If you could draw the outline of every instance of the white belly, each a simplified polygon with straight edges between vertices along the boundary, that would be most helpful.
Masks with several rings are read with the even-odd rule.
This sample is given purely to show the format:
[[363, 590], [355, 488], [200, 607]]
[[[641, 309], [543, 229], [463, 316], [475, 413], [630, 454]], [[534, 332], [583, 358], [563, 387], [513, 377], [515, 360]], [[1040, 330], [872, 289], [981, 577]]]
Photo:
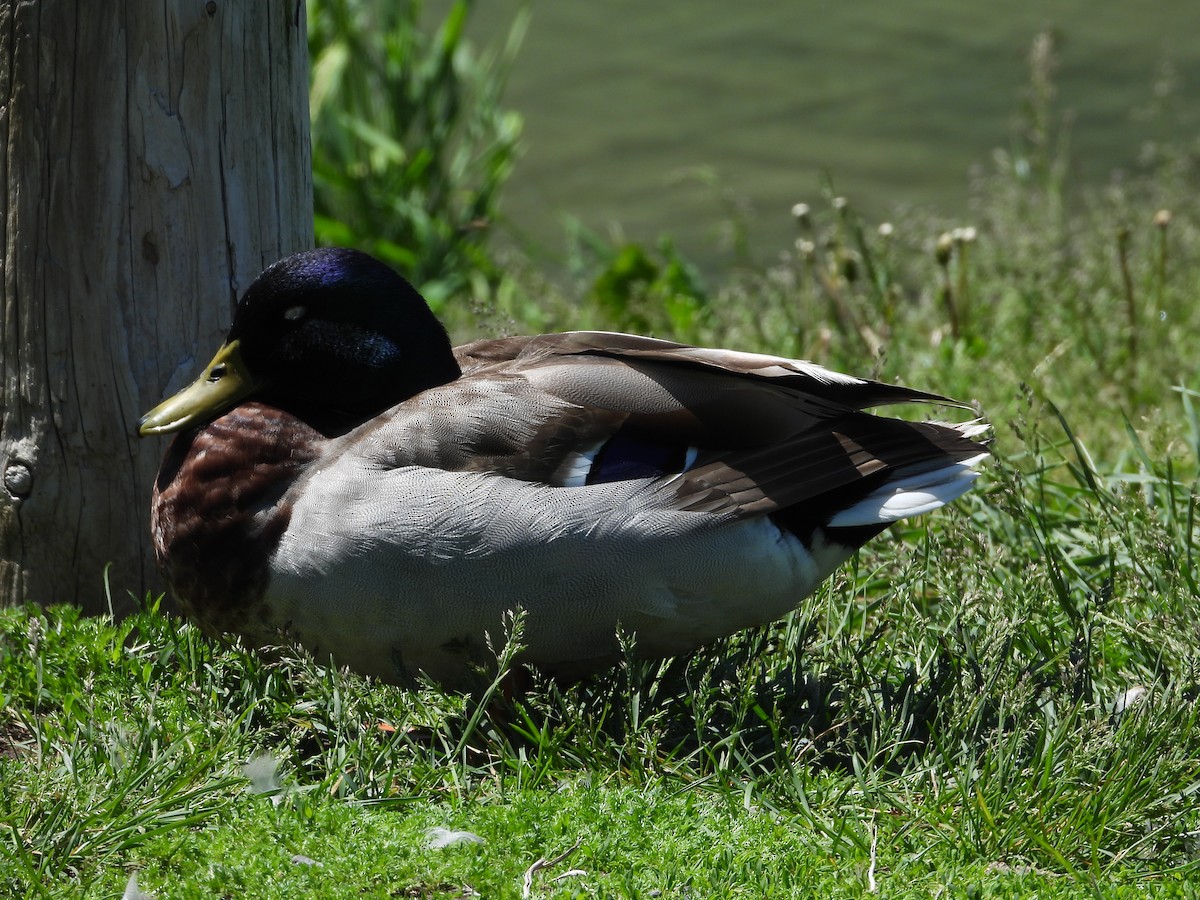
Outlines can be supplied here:
[[586, 672], [616, 659], [618, 629], [633, 634], [638, 655], [661, 656], [689, 651], [715, 638], [783, 616], [818, 585], [852, 551], [820, 541], [814, 553], [766, 518], [736, 519], [663, 508], [671, 487], [662, 479], [565, 488], [546, 487], [495, 476], [412, 468], [365, 472], [362, 460], [343, 460], [311, 477], [273, 559], [267, 599], [279, 617], [273, 624], [321, 655], [389, 680], [400, 680], [420, 670], [445, 683], [461, 682], [469, 659], [488, 660], [485, 635], [502, 644], [505, 611], [524, 609], [523, 660], [553, 671]]

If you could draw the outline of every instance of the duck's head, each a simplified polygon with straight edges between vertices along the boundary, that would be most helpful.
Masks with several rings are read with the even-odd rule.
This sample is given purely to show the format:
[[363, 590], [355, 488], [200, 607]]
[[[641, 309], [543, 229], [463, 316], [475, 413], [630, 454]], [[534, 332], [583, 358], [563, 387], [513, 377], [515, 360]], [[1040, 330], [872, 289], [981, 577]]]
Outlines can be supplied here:
[[345, 430], [428, 388], [451, 381], [460, 375], [446, 332], [416, 290], [390, 268], [367, 254], [347, 249], [320, 249], [289, 256], [266, 269], [240, 298], [226, 341], [194, 382], [147, 413], [139, 422], [140, 435], [168, 434], [208, 422], [243, 401], [256, 400], [286, 410], [327, 434]]

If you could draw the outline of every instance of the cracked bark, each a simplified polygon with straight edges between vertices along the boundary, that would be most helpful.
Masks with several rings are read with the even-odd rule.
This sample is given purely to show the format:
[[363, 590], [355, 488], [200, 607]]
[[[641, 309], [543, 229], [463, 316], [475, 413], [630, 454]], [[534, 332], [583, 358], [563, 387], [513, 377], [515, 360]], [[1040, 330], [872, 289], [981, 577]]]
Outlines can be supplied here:
[[188, 0], [0, 0], [0, 235], [3, 241], [0, 314], [0, 604], [74, 602], [93, 612], [106, 609], [105, 567], [118, 613], [158, 585], [149, 551], [147, 500], [164, 442], [135, 438], [135, 419], [169, 391], [184, 385], [227, 328], [235, 297], [267, 263], [311, 245], [312, 223], [304, 1]]

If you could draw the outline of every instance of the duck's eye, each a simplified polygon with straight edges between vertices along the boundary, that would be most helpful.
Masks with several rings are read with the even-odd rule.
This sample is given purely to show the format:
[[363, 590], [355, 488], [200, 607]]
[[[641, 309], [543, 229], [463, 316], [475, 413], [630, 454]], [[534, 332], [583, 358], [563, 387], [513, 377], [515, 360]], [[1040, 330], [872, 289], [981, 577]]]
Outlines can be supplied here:
[[289, 321], [295, 321], [303, 317], [306, 313], [306, 308], [302, 305], [297, 305], [289, 308], [283, 314], [284, 318]]
[[219, 363], [211, 368], [207, 378], [207, 381], [211, 383], [219, 380], [227, 374], [227, 365], [224, 363]]

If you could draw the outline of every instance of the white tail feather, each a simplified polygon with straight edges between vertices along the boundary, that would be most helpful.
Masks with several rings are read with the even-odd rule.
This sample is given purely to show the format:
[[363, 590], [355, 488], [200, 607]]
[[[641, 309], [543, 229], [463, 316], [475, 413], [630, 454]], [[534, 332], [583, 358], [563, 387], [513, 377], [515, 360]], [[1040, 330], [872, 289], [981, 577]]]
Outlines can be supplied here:
[[891, 480], [870, 495], [835, 515], [828, 523], [828, 527], [853, 527], [895, 522], [901, 519], [928, 513], [943, 506], [964, 494], [979, 475], [973, 467], [989, 454], [981, 454], [950, 465]]

